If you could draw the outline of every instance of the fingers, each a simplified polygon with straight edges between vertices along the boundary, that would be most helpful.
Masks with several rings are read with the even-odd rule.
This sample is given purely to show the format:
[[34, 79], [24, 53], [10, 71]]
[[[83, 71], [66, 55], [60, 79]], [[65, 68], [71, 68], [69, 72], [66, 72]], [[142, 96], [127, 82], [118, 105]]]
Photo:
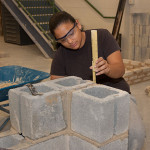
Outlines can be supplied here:
[[[109, 73], [110, 69], [109, 65], [106, 60], [104, 60], [101, 56], [99, 59], [98, 57], [98, 61], [97, 59], [95, 66], [94, 65], [94, 69], [96, 73], [96, 75], [107, 74]], [[90, 66], [90, 69], [93, 69], [93, 66]]]

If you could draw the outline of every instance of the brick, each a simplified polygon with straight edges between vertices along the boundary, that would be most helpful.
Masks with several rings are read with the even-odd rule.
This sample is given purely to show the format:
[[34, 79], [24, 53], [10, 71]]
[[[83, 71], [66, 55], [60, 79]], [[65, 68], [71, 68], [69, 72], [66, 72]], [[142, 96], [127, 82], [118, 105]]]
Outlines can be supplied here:
[[143, 74], [142, 74], [138, 75], [138, 77], [139, 79], [145, 77], [145, 75]]
[[146, 47], [142, 47], [141, 50], [141, 61], [143, 61], [148, 58], [147, 52], [147, 48]]
[[146, 65], [150, 65], [150, 59], [148, 59], [144, 61]]
[[[136, 46], [135, 49], [135, 60], [137, 61], [141, 60], [141, 46]], [[133, 65], [135, 67], [139, 67], [137, 65]], [[134, 62], [135, 61], [131, 62], [134, 63]]]
[[74, 76], [70, 76], [68, 77], [60, 78], [58, 79], [49, 81], [44, 83], [44, 85], [49, 86], [57, 87], [61, 92], [62, 99], [63, 103], [64, 114], [64, 118], [67, 125], [69, 126], [70, 122], [70, 110], [68, 108], [70, 104], [70, 102], [72, 95], [72, 90], [81, 89], [90, 85], [94, 84], [93, 82], [88, 80], [84, 80], [78, 77]]
[[139, 45], [140, 39], [139, 35], [135, 35], [134, 40], [134, 44], [135, 46], [139, 46], [140, 44]]
[[129, 77], [133, 75], [134, 74], [133, 71], [132, 71], [128, 70], [130, 71], [126, 71], [123, 77]]
[[77, 132], [91, 139], [95, 140], [99, 142], [102, 142], [111, 138], [114, 133], [119, 134], [126, 131], [128, 128], [129, 103], [129, 94], [126, 92], [101, 85], [98, 85], [74, 92], [73, 93], [71, 108], [71, 124], [72, 130]]
[[150, 76], [149, 77], [145, 77], [144, 76], [143, 81], [150, 80]]
[[118, 135], [127, 131], [129, 126], [129, 106], [130, 96], [127, 92], [121, 91], [120, 91], [118, 95], [116, 95], [118, 94], [114, 95], [115, 103], [114, 110], [115, 114], [114, 117], [115, 115], [114, 122], [114, 134]]
[[138, 36], [140, 35], [140, 25], [137, 24], [133, 27], [135, 27], [135, 35]]
[[15, 135], [11, 135], [5, 136], [0, 138], [0, 148], [9, 148], [15, 145], [19, 144], [20, 141], [24, 139], [23, 136], [22, 136], [18, 134], [13, 134]]
[[108, 89], [110, 88], [105, 88], [102, 86], [98, 86], [94, 87], [86, 88], [83, 90], [78, 90], [80, 91], [73, 92], [71, 107], [71, 126], [72, 130], [85, 136], [91, 139], [95, 140], [99, 142], [102, 142], [109, 139], [113, 136], [114, 118], [114, 101], [113, 96], [114, 94], [118, 94], [118, 92]]
[[140, 16], [141, 25], [149, 25], [149, 14], [147, 13], [141, 13]]
[[128, 139], [127, 138], [122, 140], [117, 140], [110, 143], [101, 148], [103, 150], [128, 150]]
[[143, 77], [142, 79], [137, 79], [132, 82], [134, 83], [138, 83], [143, 81]]
[[131, 62], [131, 60], [127, 59], [123, 59], [124, 64], [130, 64]]
[[133, 80], [137, 79], [137, 75], [136, 75], [129, 77], [129, 80]]
[[141, 38], [142, 42], [142, 47], [147, 47], [148, 45], [148, 36], [146, 35], [142, 35], [142, 40]]
[[86, 142], [86, 141], [74, 136], [71, 136], [69, 142], [69, 150], [100, 150], [98, 148], [90, 143]]
[[135, 67], [140, 67], [141, 65], [142, 64], [138, 61], [131, 61], [131, 65], [133, 65]]
[[136, 68], [132, 70], [134, 71], [133, 72], [137, 74], [142, 73], [142, 69], [140, 68]]
[[144, 66], [146, 67], [141, 67], [141, 68], [143, 71], [143, 73], [147, 73], [150, 72], [150, 67]]
[[21, 97], [21, 112], [22, 130], [22, 134], [32, 139], [37, 139], [59, 131], [67, 127], [66, 126], [63, 116], [63, 112], [62, 101], [60, 94], [57, 90], [55, 91], [49, 87], [43, 86], [44, 85], [39, 86], [35, 85], [35, 89], [36, 87], [37, 91], [40, 91], [44, 93], [42, 96], [34, 96], [27, 92], [23, 95]]
[[22, 90], [26, 88], [24, 87], [18, 87], [20, 88], [10, 89], [8, 93], [9, 97], [9, 101], [10, 115], [11, 126], [19, 133], [23, 132], [22, 131], [21, 115], [20, 104], [20, 95], [22, 94]]
[[46, 150], [68, 150], [68, 146], [67, 141], [68, 136], [64, 135], [57, 137], [38, 143], [35, 143], [35, 145], [33, 145], [27, 148], [23, 148], [23, 150], [43, 150], [41, 149]]
[[[42, 83], [38, 83], [40, 84], [34, 84], [34, 86], [38, 93], [39, 92], [44, 94], [41, 96], [33, 96], [29, 90], [26, 86], [15, 89], [10, 90], [9, 95], [10, 101], [11, 101], [10, 105], [10, 109], [12, 113], [10, 113], [13, 128], [14, 128], [25, 136], [30, 137], [28, 138], [34, 139], [49, 135], [50, 134], [61, 130], [66, 127], [63, 116], [63, 110], [61, 96], [59, 89], [52, 86], [47, 87]], [[13, 115], [16, 113], [18, 115]]]
[[66, 91], [68, 90], [79, 89], [87, 86], [91, 84], [93, 84], [93, 82], [88, 80], [84, 80], [78, 77], [74, 76], [70, 76], [68, 77], [60, 78], [58, 79], [49, 81], [44, 83], [44, 85], [48, 86], [51, 85], [49, 86], [53, 85], [53, 86], [58, 88], [63, 91], [66, 90]]

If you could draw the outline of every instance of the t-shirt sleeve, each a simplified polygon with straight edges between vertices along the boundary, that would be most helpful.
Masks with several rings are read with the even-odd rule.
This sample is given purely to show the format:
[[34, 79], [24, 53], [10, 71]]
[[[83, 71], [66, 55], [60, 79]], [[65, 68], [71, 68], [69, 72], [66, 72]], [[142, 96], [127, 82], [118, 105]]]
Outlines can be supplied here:
[[63, 51], [60, 47], [56, 52], [54, 58], [52, 62], [50, 74], [52, 75], [65, 76], [65, 62], [63, 56]]
[[117, 42], [114, 38], [112, 34], [110, 34], [110, 32], [108, 30], [104, 29], [100, 31], [98, 32], [100, 32], [99, 35], [102, 40], [101, 41], [100, 46], [103, 52], [103, 54], [105, 58], [106, 59], [109, 55], [118, 50], [120, 50], [120, 48]]

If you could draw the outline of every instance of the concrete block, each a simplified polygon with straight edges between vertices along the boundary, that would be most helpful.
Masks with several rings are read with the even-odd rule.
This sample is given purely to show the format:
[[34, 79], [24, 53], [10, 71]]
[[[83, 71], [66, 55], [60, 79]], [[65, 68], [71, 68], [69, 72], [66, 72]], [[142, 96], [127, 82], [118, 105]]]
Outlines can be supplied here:
[[50, 84], [50, 86], [52, 85], [58, 88], [63, 91], [65, 90], [69, 90], [78, 89], [85, 87], [91, 84], [93, 84], [93, 82], [88, 80], [84, 80], [78, 77], [74, 76], [70, 76], [68, 77], [60, 78], [55, 80], [51, 80], [44, 83], [44, 85], [49, 86]]
[[9, 96], [9, 100], [10, 116], [11, 126], [19, 133], [23, 132], [22, 131], [21, 126], [22, 123], [21, 122], [21, 117], [20, 102], [20, 95], [22, 94], [22, 90], [26, 88], [24, 87], [18, 87], [20, 88], [10, 89], [8, 94]]
[[43, 150], [41, 149], [46, 150], [68, 150], [68, 148], [67, 141], [68, 137], [67, 135], [64, 135], [50, 139], [49, 140], [38, 143], [27, 148], [21, 149], [24, 150]]
[[109, 139], [113, 136], [114, 126], [114, 95], [118, 94], [119, 92], [111, 88], [102, 85], [98, 85], [96, 86], [90, 87], [77, 91], [73, 92], [72, 96], [71, 111], [71, 126], [72, 130], [91, 139], [95, 140], [99, 142], [102, 142]]
[[54, 80], [49, 81], [44, 83], [44, 85], [49, 86], [47, 87], [51, 86], [56, 87], [61, 91], [61, 95], [63, 103], [64, 114], [64, 118], [67, 125], [71, 124], [70, 123], [70, 110], [68, 109], [70, 106], [70, 102], [72, 95], [72, 90], [80, 89], [88, 86], [95, 83], [92, 83], [94, 82], [88, 80], [84, 80], [78, 77], [74, 76], [69, 76], [67, 77], [61, 78]]
[[22, 136], [18, 134], [13, 134], [15, 135], [11, 135], [5, 136], [0, 138], [0, 148], [9, 148], [15, 145], [19, 144], [20, 141], [24, 139], [23, 136]]
[[26, 86], [10, 90], [9, 94], [10, 104], [11, 120], [13, 128], [15, 128], [19, 133], [23, 133], [23, 135], [33, 139], [39, 138], [61, 130], [66, 127], [63, 116], [63, 113], [62, 102], [59, 89], [52, 86], [47, 87], [43, 84], [44, 82], [36, 84], [33, 84], [37, 92], [43, 93], [43, 95], [41, 96], [33, 96], [30, 91]]
[[135, 36], [139, 36], [140, 34], [140, 25], [136, 24], [137, 25], [134, 25], [135, 34], [134, 32]]
[[69, 143], [69, 150], [100, 150], [98, 148], [90, 143], [86, 142], [86, 141], [79, 138], [75, 136], [70, 136]]
[[112, 142], [102, 147], [100, 150], [128, 150], [128, 139], [126, 138], [127, 139], [119, 140], [121, 139]]
[[144, 25], [149, 25], [149, 13], [141, 13], [140, 16], [141, 23], [139, 24]]
[[63, 116], [63, 112], [62, 101], [60, 94], [60, 92], [51, 87], [48, 87], [42, 84], [40, 85], [35, 85], [35, 89], [36, 88], [38, 92], [42, 92], [44, 94], [41, 96], [34, 96], [29, 92], [27, 88], [24, 90], [24, 94], [22, 95], [21, 96], [21, 112], [22, 130], [22, 134], [32, 139], [35, 139], [40, 138], [59, 131], [65, 128], [66, 126]]
[[128, 131], [129, 127], [129, 110], [130, 106], [129, 108], [130, 103], [129, 105], [130, 99], [130, 94], [128, 94], [128, 93], [124, 91], [120, 91], [119, 94], [114, 95], [115, 102], [114, 111], [114, 117], [115, 115], [114, 122], [114, 134], [118, 135], [127, 131]]
[[142, 40], [141, 38], [142, 42], [142, 47], [148, 47], [148, 40], [149, 40], [147, 35], [142, 35]]

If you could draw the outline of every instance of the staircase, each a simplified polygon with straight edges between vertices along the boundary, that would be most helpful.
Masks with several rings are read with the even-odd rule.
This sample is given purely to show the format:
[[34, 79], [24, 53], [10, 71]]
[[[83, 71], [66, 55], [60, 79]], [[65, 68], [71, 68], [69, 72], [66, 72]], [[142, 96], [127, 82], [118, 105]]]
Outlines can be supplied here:
[[8, 10], [20, 25], [39, 48], [46, 58], [53, 58], [53, 56], [55, 52], [55, 41], [49, 31], [49, 21], [51, 16], [55, 13], [61, 10], [55, 5], [54, 0], [1, 0], [2, 3]]

